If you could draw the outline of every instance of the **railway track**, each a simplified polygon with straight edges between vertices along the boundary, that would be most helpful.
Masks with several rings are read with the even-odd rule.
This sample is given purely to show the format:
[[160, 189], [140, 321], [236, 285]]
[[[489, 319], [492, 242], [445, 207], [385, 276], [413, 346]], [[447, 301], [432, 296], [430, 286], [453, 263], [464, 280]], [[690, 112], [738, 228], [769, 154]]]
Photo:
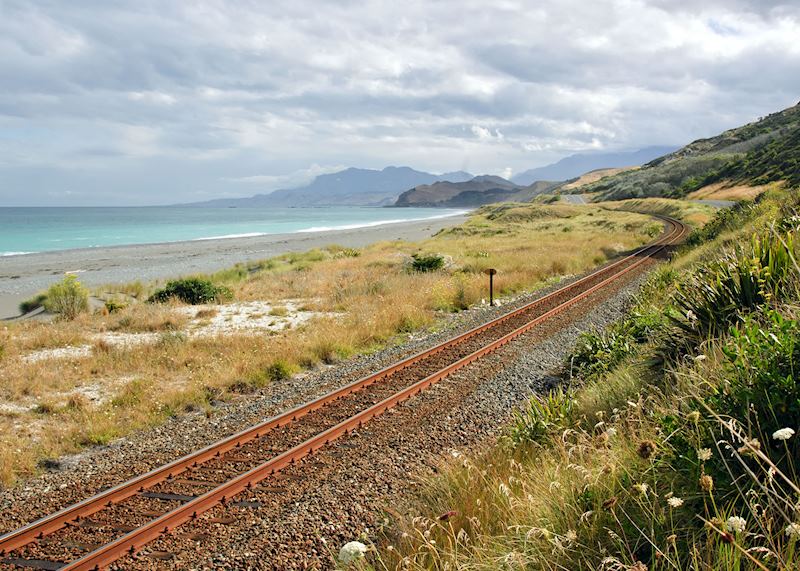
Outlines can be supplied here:
[[105, 568], [121, 557], [134, 553], [150, 542], [219, 504], [243, 505], [236, 496], [284, 468], [334, 441], [456, 371], [477, 360], [627, 274], [684, 237], [688, 229], [678, 220], [661, 217], [668, 228], [660, 239], [562, 288], [484, 324], [264, 422], [135, 478], [0, 537], [0, 569], [88, 570]]

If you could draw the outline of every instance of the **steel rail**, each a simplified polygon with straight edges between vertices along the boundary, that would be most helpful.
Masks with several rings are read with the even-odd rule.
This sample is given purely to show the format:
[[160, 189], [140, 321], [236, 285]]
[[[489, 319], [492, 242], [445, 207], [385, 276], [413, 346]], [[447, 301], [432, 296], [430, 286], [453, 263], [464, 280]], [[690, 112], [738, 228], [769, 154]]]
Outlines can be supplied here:
[[342, 397], [362, 389], [425, 358], [461, 342], [582, 285], [594, 278], [638, 257], [637, 261], [495, 341], [388, 398], [257, 467], [233, 479], [89, 554], [63, 567], [64, 570], [97, 568], [106, 565], [132, 549], [136, 550], [159, 535], [192, 518], [335, 439], [354, 427], [379, 414], [399, 402], [520, 335], [542, 321], [558, 313], [635, 268], [685, 233], [684, 224], [666, 217], [660, 217], [674, 229], [652, 244], [638, 249], [633, 253], [541, 298], [488, 322], [314, 400], [117, 486], [0, 537], [0, 555], [4, 555], [59, 529], [134, 495], [183, 471], [235, 448], [276, 428], [287, 424]]

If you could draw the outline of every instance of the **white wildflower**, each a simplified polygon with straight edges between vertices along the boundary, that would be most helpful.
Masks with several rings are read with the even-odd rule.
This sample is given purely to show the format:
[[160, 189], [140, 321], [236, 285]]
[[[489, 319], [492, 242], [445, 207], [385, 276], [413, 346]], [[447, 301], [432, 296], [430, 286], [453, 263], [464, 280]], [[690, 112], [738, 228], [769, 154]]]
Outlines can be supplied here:
[[611, 427], [606, 430], [606, 434], [608, 437], [609, 438], [613, 438], [617, 433], [617, 429], [613, 427]]
[[672, 508], [677, 508], [681, 507], [684, 503], [684, 500], [678, 497], [672, 497], [668, 498], [667, 501], [668, 505]]
[[348, 565], [364, 557], [367, 551], [366, 545], [357, 541], [351, 541], [342, 547], [339, 553], [339, 560], [343, 565]]
[[778, 430], [771, 435], [774, 440], [778, 440], [785, 441], [791, 438], [796, 432], [791, 428], [786, 427]]
[[702, 448], [697, 450], [697, 455], [699, 460], [704, 462], [710, 460], [712, 456], [712, 451], [708, 448]]
[[800, 539], [800, 524], [796, 523], [791, 523], [785, 528], [785, 533], [789, 538], [793, 540]]
[[640, 483], [633, 486], [636, 491], [641, 495], [646, 495], [649, 489], [649, 488], [648, 484], [644, 483]]
[[570, 542], [574, 542], [577, 541], [578, 536], [575, 530], [571, 529], [567, 531], [565, 535], [565, 539]]
[[743, 532], [746, 526], [746, 521], [744, 518], [737, 516], [732, 516], [727, 519], [726, 524], [726, 530], [732, 533], [736, 532], [738, 533]]

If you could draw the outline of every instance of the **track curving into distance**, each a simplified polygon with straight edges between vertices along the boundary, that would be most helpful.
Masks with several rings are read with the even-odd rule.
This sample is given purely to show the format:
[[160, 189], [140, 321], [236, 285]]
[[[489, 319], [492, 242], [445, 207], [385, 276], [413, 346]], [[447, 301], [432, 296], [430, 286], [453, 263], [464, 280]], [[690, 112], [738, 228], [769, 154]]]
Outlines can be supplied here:
[[64, 571], [102, 569], [126, 554], [134, 553], [148, 543], [221, 503], [237, 504], [235, 496], [278, 471], [323, 447], [456, 371], [477, 360], [634, 270], [669, 246], [680, 242], [688, 228], [680, 221], [660, 216], [668, 229], [660, 239], [566, 286], [486, 323], [234, 435], [68, 507], [0, 537], [0, 568], [26, 568]]

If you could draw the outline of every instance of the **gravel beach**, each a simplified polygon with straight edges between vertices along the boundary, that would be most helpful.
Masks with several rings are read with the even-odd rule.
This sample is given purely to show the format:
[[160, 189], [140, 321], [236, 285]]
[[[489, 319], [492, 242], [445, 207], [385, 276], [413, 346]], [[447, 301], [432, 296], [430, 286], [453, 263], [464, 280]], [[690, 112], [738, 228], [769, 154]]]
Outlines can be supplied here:
[[69, 250], [4, 257], [0, 257], [0, 319], [18, 315], [18, 303], [57, 282], [67, 272], [75, 272], [83, 283], [90, 286], [170, 278], [193, 273], [212, 272], [232, 266], [237, 263], [267, 258], [289, 252], [299, 252], [336, 243], [348, 247], [362, 247], [372, 243], [387, 240], [415, 241], [424, 239], [444, 228], [462, 223], [468, 217], [458, 214], [452, 217], [396, 223], [352, 229], [302, 233], [280, 234], [252, 237]]

